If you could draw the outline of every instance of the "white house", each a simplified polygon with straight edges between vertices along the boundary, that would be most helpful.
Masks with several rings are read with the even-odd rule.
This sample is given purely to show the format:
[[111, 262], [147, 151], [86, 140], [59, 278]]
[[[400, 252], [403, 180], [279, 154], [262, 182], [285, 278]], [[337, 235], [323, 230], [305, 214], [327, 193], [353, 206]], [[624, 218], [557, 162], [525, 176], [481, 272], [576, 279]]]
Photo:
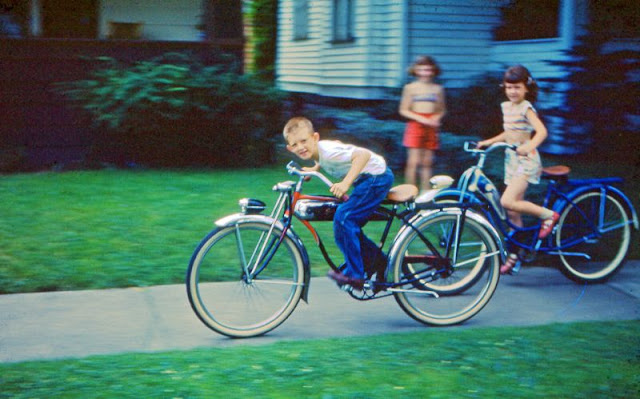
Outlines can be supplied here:
[[[533, 8], [506, 20], [501, 10], [510, 0], [386, 0], [279, 0], [279, 9], [276, 75], [279, 87], [288, 91], [357, 99], [387, 99], [408, 81], [407, 68], [417, 55], [430, 55], [435, 57], [443, 71], [440, 78], [447, 90], [469, 87], [484, 73], [502, 71], [507, 65], [520, 64], [527, 66], [538, 80], [563, 76], [564, 72], [560, 67], [552, 65], [549, 61], [564, 59], [564, 51], [572, 47], [589, 17], [591, 0], [514, 1]], [[537, 106], [543, 109], [563, 104], [563, 95], [544, 93], [544, 87]], [[512, 41], [508, 36], [495, 40], [494, 31], [506, 22], [519, 37]], [[637, 38], [631, 41], [636, 47], [640, 43]], [[546, 13], [539, 9], [546, 6]]]
[[[586, 17], [587, 0], [558, 0], [557, 20], [553, 37], [501, 42], [494, 41], [493, 31], [502, 21], [501, 9], [509, 0], [450, 0], [445, 2], [432, 0], [388, 1], [344, 0], [280, 0], [277, 66], [278, 83], [284, 90], [350, 98], [373, 99], [385, 98], [389, 88], [398, 88], [407, 81], [406, 68], [416, 56], [426, 54], [436, 57], [443, 70], [441, 78], [447, 88], [469, 87], [477, 76], [487, 71], [500, 69], [505, 65], [520, 63], [527, 65], [537, 78], [559, 73], [544, 61], [561, 57], [563, 51], [573, 44], [578, 30]], [[523, 16], [523, 24], [531, 23], [532, 15]]]

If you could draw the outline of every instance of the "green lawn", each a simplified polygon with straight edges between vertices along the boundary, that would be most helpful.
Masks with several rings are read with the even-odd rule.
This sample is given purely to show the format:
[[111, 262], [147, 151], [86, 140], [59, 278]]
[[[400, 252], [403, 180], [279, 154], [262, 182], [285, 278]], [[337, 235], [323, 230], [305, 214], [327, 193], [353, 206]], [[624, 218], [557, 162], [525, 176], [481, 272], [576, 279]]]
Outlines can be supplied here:
[[[199, 171], [144, 171], [114, 170], [4, 175], [0, 177], [0, 258], [0, 293], [70, 290], [182, 283], [190, 257], [197, 244], [213, 226], [213, 220], [238, 210], [237, 199], [248, 196], [257, 197], [272, 205], [276, 194], [270, 190], [276, 182], [290, 179], [281, 165], [259, 169]], [[623, 175], [629, 179], [625, 189], [638, 207], [640, 179], [633, 179], [637, 171], [625, 163], [604, 165], [598, 168], [587, 161], [577, 159], [570, 163], [578, 177]], [[328, 270], [313, 242], [311, 234], [299, 223], [294, 226], [307, 245], [311, 257], [313, 275], [322, 275]], [[341, 262], [341, 255], [333, 243], [330, 223], [316, 223], [336, 262]], [[326, 193], [326, 188], [316, 181], [307, 192]], [[375, 239], [381, 223], [368, 225], [367, 232]], [[630, 258], [640, 258], [638, 246], [632, 244]], [[465, 166], [472, 163], [472, 159], [466, 157]], [[499, 175], [492, 169], [491, 176]]]
[[0, 397], [13, 398], [57, 397], [70, 398], [238, 398], [242, 397], [271, 398], [611, 398], [636, 398], [640, 389], [640, 321], [626, 321], [551, 325], [525, 328], [498, 328], [455, 330], [430, 329], [424, 332], [367, 337], [285, 342], [264, 346], [204, 349], [178, 352], [97, 356], [76, 360], [42, 361], [0, 365]]
[[[182, 283], [190, 257], [197, 244], [213, 226], [213, 221], [227, 214], [239, 211], [237, 200], [248, 195], [260, 198], [271, 205], [277, 196], [270, 190], [276, 182], [290, 179], [283, 167], [256, 170], [187, 171], [101, 171], [25, 174], [0, 176], [0, 217], [3, 227], [0, 231], [0, 293], [6, 293], [154, 285], [159, 284]], [[321, 227], [328, 242], [332, 243], [329, 223], [323, 223]], [[306, 239], [311, 236], [299, 228], [298, 232]], [[317, 192], [323, 188], [316, 185]]]

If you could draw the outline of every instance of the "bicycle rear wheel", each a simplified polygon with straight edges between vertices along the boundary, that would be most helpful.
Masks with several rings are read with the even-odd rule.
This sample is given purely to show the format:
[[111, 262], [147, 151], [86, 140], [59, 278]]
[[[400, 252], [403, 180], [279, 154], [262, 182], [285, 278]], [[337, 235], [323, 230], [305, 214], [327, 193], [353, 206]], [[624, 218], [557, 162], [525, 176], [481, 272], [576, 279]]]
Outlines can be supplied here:
[[[484, 230], [474, 221], [460, 223], [459, 218], [452, 215], [446, 215], [433, 220], [428, 226], [420, 230], [437, 248], [441, 254], [449, 253], [451, 261], [450, 270], [441, 272], [430, 278], [419, 278], [414, 283], [415, 287], [433, 291], [440, 295], [453, 295], [461, 293], [474, 284], [484, 270], [484, 258], [489, 251], [480, 233]], [[424, 263], [411, 263], [412, 253], [419, 253], [423, 250], [422, 243], [418, 240], [421, 244], [417, 248], [413, 248], [405, 253], [405, 259], [403, 271], [405, 275], [421, 276], [419, 270], [425, 267]], [[424, 256], [413, 257], [419, 260]]]
[[[218, 228], [205, 237], [195, 251], [191, 259], [187, 274], [187, 292], [192, 308], [203, 323], [215, 331], [224, 335], [241, 338], [262, 335], [275, 328], [285, 321], [298, 304], [304, 285], [304, 268], [302, 255], [293, 240], [286, 236], [280, 246], [275, 248], [281, 233], [278, 229], [270, 230], [271, 224], [264, 222], [245, 222]], [[261, 270], [263, 261], [273, 254], [267, 265]]]
[[[405, 282], [394, 295], [397, 302], [408, 315], [421, 322], [433, 325], [451, 325], [460, 323], [474, 316], [487, 304], [495, 291], [499, 280], [500, 252], [496, 242], [487, 228], [473, 218], [465, 218], [464, 223], [460, 225], [460, 213], [445, 210], [428, 217], [417, 226], [421, 234], [435, 246], [441, 256], [445, 256], [452, 267], [430, 266], [435, 255], [416, 231], [411, 231], [404, 239], [399, 248], [399, 256], [395, 258], [392, 265], [394, 283]], [[453, 234], [458, 224], [461, 228], [458, 235]], [[446, 246], [451, 246], [448, 254]], [[422, 258], [423, 262], [417, 263]]]
[[631, 228], [628, 216], [623, 205], [612, 195], [598, 191], [591, 191], [583, 194], [574, 199], [562, 212], [558, 222], [557, 232], [555, 237], [557, 247], [562, 248], [559, 252], [563, 273], [572, 280], [583, 283], [596, 283], [605, 281], [621, 268], [629, 248], [630, 242]]

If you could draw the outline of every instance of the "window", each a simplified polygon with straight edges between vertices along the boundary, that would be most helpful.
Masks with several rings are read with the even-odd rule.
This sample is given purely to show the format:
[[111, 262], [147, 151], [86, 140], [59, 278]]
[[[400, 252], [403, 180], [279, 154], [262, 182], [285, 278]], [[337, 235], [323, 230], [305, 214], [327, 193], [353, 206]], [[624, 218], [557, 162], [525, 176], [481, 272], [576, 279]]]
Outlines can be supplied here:
[[333, 17], [333, 42], [345, 42], [354, 40], [353, 31], [353, 0], [334, 0]]
[[593, 0], [589, 0], [589, 11], [591, 15], [591, 20], [588, 29], [595, 34], [607, 35], [608, 37], [627, 38], [634, 38], [638, 36], [638, 26], [640, 26], [640, 12], [638, 12], [638, 6], [636, 2], [625, 0], [609, 0], [605, 1]]
[[55, 0], [41, 0], [42, 24], [42, 32], [44, 37], [55, 38], [84, 38], [93, 39], [97, 38], [98, 32], [98, 0], [79, 0], [75, 1]]
[[308, 39], [308, 27], [309, 23], [308, 16], [308, 0], [296, 0], [294, 4], [294, 29], [293, 27], [294, 35], [294, 40], [303, 40]]
[[494, 32], [495, 40], [499, 41], [518, 40], [553, 38], [558, 37], [559, 9], [560, 0], [512, 0], [506, 6], [502, 7], [502, 24], [496, 28]]

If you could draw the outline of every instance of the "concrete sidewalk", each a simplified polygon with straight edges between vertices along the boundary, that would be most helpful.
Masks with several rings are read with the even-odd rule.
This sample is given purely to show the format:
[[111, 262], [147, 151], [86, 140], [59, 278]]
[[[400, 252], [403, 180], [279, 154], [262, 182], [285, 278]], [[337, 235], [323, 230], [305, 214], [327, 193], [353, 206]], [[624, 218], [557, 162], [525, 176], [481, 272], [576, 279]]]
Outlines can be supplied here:
[[[241, 345], [260, 345], [277, 341], [420, 331], [436, 329], [416, 322], [403, 312], [392, 297], [366, 302], [355, 301], [326, 278], [315, 278], [311, 282], [309, 304], [301, 302], [290, 318], [275, 330], [262, 337], [238, 340], [224, 337], [210, 330], [199, 321], [191, 309], [183, 285], [120, 289], [8, 295], [0, 296], [0, 362], [15, 362], [40, 359], [77, 358], [91, 355], [130, 352], [148, 352], [189, 349], [199, 347], [221, 347]], [[567, 322], [605, 320], [634, 320], [640, 317], [640, 261], [628, 261], [623, 270], [608, 283], [588, 286], [573, 283], [555, 269], [536, 267], [525, 267], [518, 276], [503, 276], [494, 296], [485, 309], [463, 325], [443, 328], [452, 329], [498, 326], [520, 326]]]

